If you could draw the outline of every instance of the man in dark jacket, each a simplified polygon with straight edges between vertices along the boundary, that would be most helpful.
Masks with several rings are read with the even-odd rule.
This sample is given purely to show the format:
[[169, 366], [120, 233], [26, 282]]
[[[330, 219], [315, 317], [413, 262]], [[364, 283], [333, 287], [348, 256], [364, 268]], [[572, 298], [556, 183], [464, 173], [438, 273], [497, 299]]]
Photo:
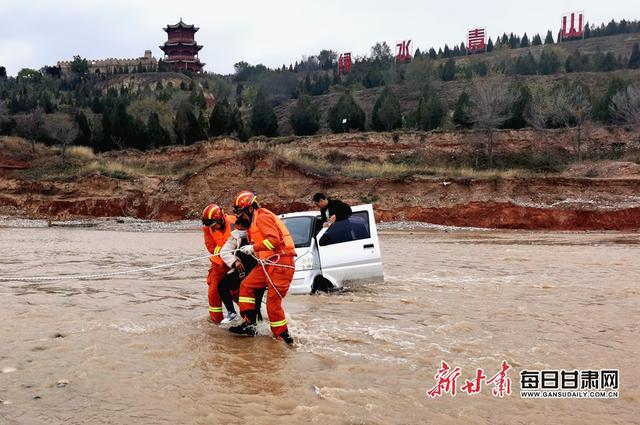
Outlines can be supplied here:
[[316, 193], [313, 197], [313, 203], [321, 209], [321, 220], [323, 224], [323, 227], [328, 227], [337, 221], [346, 220], [352, 215], [352, 211], [350, 206], [340, 200], [328, 198], [324, 193]]

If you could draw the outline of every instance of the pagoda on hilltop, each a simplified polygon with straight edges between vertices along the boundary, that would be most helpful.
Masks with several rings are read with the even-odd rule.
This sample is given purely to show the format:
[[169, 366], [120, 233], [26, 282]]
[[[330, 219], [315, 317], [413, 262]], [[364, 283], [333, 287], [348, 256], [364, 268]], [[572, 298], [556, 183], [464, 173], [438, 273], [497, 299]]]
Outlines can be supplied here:
[[191, 25], [187, 25], [181, 19], [176, 25], [168, 25], [163, 29], [168, 35], [168, 40], [160, 48], [164, 53], [163, 63], [171, 70], [182, 71], [186, 70], [196, 72], [200, 72], [205, 64], [200, 62], [198, 57], [198, 53], [204, 46], [198, 45], [195, 40], [195, 33], [200, 29]]

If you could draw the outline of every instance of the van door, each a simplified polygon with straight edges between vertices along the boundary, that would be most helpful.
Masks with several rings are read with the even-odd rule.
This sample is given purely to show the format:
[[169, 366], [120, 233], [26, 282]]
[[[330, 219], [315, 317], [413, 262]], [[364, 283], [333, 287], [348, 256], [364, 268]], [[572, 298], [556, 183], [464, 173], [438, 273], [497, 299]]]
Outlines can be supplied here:
[[324, 232], [319, 233], [318, 249], [322, 274], [338, 286], [342, 286], [343, 282], [360, 280], [375, 281], [383, 281], [383, 272], [380, 249], [372, 206], [368, 205], [352, 207], [352, 215], [348, 220], [338, 221]]

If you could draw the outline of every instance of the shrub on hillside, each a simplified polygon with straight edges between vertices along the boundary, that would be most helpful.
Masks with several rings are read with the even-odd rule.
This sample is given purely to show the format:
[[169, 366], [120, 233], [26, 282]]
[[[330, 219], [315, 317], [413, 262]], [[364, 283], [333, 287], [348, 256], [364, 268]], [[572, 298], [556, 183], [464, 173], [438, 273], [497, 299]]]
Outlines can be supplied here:
[[350, 92], [346, 92], [328, 112], [328, 125], [333, 133], [343, 133], [353, 129], [353, 130], [365, 131], [365, 124], [366, 116], [363, 110], [355, 101]]
[[376, 101], [372, 113], [372, 125], [374, 130], [379, 131], [390, 131], [402, 127], [402, 116], [400, 103], [397, 97], [387, 85], [383, 90]]
[[290, 117], [290, 122], [295, 134], [298, 135], [313, 135], [318, 131], [319, 127], [320, 113], [318, 108], [309, 96], [304, 95], [299, 97], [294, 107]]

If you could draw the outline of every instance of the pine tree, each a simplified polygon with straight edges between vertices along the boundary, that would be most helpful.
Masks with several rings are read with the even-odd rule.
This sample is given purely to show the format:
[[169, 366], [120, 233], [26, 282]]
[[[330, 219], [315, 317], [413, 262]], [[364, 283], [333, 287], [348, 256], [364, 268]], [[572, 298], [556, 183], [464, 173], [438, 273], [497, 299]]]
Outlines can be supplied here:
[[419, 129], [427, 131], [436, 129], [440, 127], [445, 115], [445, 110], [437, 95], [433, 93], [425, 93], [419, 100], [418, 107], [414, 113], [417, 126]]
[[226, 97], [224, 99], [216, 103], [211, 113], [209, 120], [209, 132], [210, 136], [215, 137], [226, 134], [230, 134], [231, 120], [232, 119], [231, 112], [231, 107]]
[[174, 129], [179, 141], [184, 145], [190, 145], [200, 140], [206, 139], [206, 136], [190, 106], [185, 100], [179, 106], [174, 122]]
[[466, 128], [472, 128], [472, 123], [468, 113], [470, 104], [470, 97], [464, 90], [458, 98], [454, 107], [453, 118], [453, 122], [457, 127]]
[[76, 142], [77, 144], [85, 146], [91, 146], [92, 134], [91, 127], [87, 118], [83, 111], [81, 111], [76, 114], [75, 119], [78, 129], [78, 136]]
[[628, 82], [619, 78], [614, 78], [610, 80], [606, 93], [601, 97], [595, 99], [592, 112], [593, 118], [605, 124], [613, 124], [614, 118], [611, 111], [610, 106], [612, 98], [619, 92], [626, 89], [629, 84]]
[[460, 51], [460, 55], [465, 56], [467, 55], [467, 51], [466, 46], [464, 42], [463, 41], [460, 45], [459, 49]]
[[539, 73], [543, 75], [549, 75], [557, 73], [560, 71], [561, 64], [560, 59], [554, 50], [545, 48], [541, 54], [538, 66]]
[[156, 112], [152, 112], [149, 116], [147, 126], [147, 133], [149, 141], [148, 149], [154, 149], [158, 147], [167, 146], [171, 144], [170, 136], [167, 130], [163, 128], [160, 122], [159, 116]]
[[451, 81], [455, 80], [456, 68], [455, 61], [453, 58], [449, 58], [444, 64], [440, 66], [440, 76], [443, 81]]
[[318, 131], [319, 127], [320, 112], [317, 106], [313, 102], [309, 96], [302, 95], [298, 99], [294, 107], [290, 117], [290, 122], [295, 134], [298, 135], [313, 135]]
[[330, 128], [333, 133], [343, 133], [353, 129], [363, 131], [365, 130], [365, 123], [366, 117], [365, 113], [359, 105], [355, 101], [350, 92], [346, 92], [328, 112], [328, 123]]
[[520, 42], [520, 47], [522, 48], [526, 48], [530, 46], [529, 39], [526, 33], [527, 32], [525, 32]]
[[640, 67], [640, 46], [637, 42], [633, 46], [631, 54], [628, 63], [628, 68], [633, 69], [639, 69]]
[[429, 58], [432, 59], [437, 59], [438, 55], [434, 48], [430, 48], [429, 51]]
[[536, 33], [532, 40], [532, 46], [537, 46], [542, 45], [542, 40], [540, 35]]
[[516, 37], [513, 33], [510, 33], [508, 41], [509, 46], [511, 49], [515, 49], [519, 47], [519, 43]]
[[514, 67], [514, 73], [518, 75], [535, 75], [537, 70], [537, 64], [530, 50], [527, 54], [519, 56], [516, 60]]
[[385, 87], [376, 101], [373, 108], [372, 115], [372, 125], [374, 130], [379, 131], [390, 131], [402, 126], [402, 118], [401, 107], [398, 98], [388, 86]]
[[494, 44], [491, 38], [492, 37], [489, 37], [486, 48], [487, 52], [490, 52], [494, 50]]
[[447, 44], [446, 43], [444, 47], [443, 56], [446, 58], [450, 58], [451, 56], [451, 51]]
[[275, 137], [278, 132], [278, 124], [277, 119], [271, 104], [264, 91], [261, 87], [257, 94], [255, 102], [253, 106], [251, 118], [251, 128], [254, 135], [263, 135], [269, 137]]
[[552, 33], [549, 29], [545, 38], [544, 44], [554, 44], [554, 41]]

